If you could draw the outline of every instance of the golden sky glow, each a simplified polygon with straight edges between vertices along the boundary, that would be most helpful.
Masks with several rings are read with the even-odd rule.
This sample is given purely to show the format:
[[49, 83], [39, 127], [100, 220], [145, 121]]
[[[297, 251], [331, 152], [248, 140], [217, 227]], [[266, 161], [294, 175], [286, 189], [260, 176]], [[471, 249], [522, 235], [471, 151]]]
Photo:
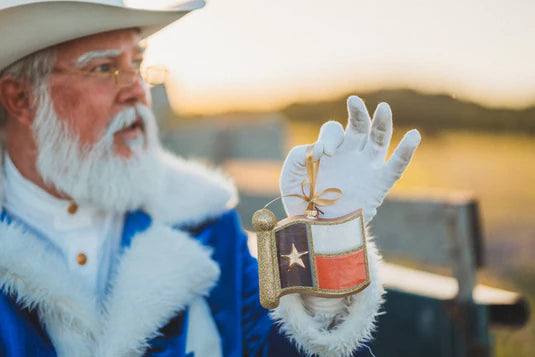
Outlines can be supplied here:
[[[363, 91], [382, 88], [407, 87], [433, 92], [443, 92], [494, 106], [524, 106], [535, 103], [535, 20], [535, 2], [531, 0], [500, 1], [452, 0], [448, 1], [396, 0], [209, 0], [206, 7], [187, 16], [150, 39], [147, 62], [162, 63], [170, 68], [169, 92], [175, 109], [189, 113], [207, 113], [230, 110], [272, 109], [298, 100], [326, 98], [352, 90]], [[169, 0], [151, 0], [151, 4], [169, 4]], [[131, 0], [127, 3], [143, 6], [144, 0]]]

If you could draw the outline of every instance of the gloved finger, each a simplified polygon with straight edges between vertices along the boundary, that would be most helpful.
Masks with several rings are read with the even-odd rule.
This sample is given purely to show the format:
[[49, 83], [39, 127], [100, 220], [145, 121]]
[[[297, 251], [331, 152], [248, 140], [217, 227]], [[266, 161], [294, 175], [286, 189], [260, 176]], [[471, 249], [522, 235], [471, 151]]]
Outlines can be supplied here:
[[335, 121], [328, 121], [322, 125], [319, 135], [318, 142], [322, 143], [323, 147], [323, 153], [328, 156], [332, 156], [344, 141], [344, 132], [343, 128], [341, 124]]
[[370, 117], [362, 99], [354, 95], [349, 97], [347, 101], [348, 117], [348, 122], [346, 128], [345, 142], [351, 149], [362, 150], [366, 144], [368, 139], [370, 124]]
[[418, 130], [414, 129], [408, 132], [407, 132], [394, 152], [384, 167], [385, 173], [386, 183], [390, 188], [399, 179], [409, 163], [417, 147], [421, 140], [421, 136]]
[[[286, 158], [283, 166], [279, 182], [282, 195], [297, 193], [300, 193], [299, 189], [303, 180], [307, 176], [306, 167], [306, 154], [307, 148], [311, 145], [300, 145], [302, 146], [297, 146], [292, 149]], [[314, 144], [314, 157], [317, 161], [323, 154], [323, 145], [320, 141]], [[287, 202], [291, 198], [283, 198], [283, 202]]]
[[392, 135], [392, 112], [389, 105], [383, 102], [378, 105], [374, 114], [370, 133], [370, 137], [366, 146], [365, 150], [372, 160], [378, 162], [384, 162], [385, 160]]
[[[283, 173], [286, 168], [294, 168], [300, 170], [306, 169], [306, 152], [310, 144], [294, 147], [287, 156], [283, 165]], [[314, 143], [314, 160], [316, 161], [320, 159], [324, 152], [323, 143], [318, 141], [319, 142]]]

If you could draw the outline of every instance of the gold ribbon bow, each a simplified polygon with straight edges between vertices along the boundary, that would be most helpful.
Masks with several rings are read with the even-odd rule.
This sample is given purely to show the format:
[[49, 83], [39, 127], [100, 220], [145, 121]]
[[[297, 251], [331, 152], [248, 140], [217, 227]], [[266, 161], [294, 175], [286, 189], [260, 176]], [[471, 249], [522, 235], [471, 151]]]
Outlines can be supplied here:
[[[320, 161], [314, 162], [314, 145], [307, 146], [306, 155], [306, 161], [307, 177], [302, 181], [301, 186], [302, 194], [290, 194], [281, 196], [270, 202], [263, 208], [265, 208], [270, 204], [276, 200], [283, 197], [297, 197], [302, 199], [309, 204], [305, 212], [304, 211], [305, 216], [316, 218], [318, 210], [322, 213], [317, 207], [329, 206], [335, 204], [342, 196], [342, 191], [337, 188], [327, 188], [316, 194], [316, 184]], [[330, 199], [321, 197], [329, 193], [336, 193], [340, 196]], [[308, 184], [309, 188], [309, 193], [305, 194], [305, 188]]]

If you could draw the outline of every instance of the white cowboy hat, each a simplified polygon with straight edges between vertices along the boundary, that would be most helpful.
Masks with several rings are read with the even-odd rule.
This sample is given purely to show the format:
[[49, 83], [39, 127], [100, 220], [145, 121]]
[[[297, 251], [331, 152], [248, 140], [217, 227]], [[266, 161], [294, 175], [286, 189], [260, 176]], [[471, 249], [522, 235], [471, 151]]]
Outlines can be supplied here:
[[168, 10], [154, 10], [131, 8], [125, 6], [121, 0], [0, 0], [0, 71], [20, 59], [34, 52], [60, 43], [96, 33], [128, 28], [139, 28], [141, 32], [141, 38], [145, 38], [188, 13], [205, 5], [204, 0], [195, 0], [187, 2]]

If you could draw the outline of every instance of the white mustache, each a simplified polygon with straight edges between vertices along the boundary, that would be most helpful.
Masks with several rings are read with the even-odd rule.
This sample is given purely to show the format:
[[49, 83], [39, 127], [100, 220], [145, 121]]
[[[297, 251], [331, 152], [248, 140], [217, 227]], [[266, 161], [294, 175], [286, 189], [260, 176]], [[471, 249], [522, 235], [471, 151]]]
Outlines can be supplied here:
[[114, 135], [118, 132], [126, 128], [133, 124], [138, 118], [141, 119], [144, 129], [144, 134], [135, 140], [127, 141], [133, 151], [138, 151], [141, 147], [148, 142], [151, 145], [158, 142], [157, 135], [157, 128], [155, 124], [153, 115], [150, 109], [146, 105], [138, 104], [134, 107], [129, 107], [122, 110], [114, 117], [106, 129], [101, 139], [95, 146], [103, 146], [108, 151], [113, 151]]
[[133, 124], [139, 116], [143, 120], [144, 124], [146, 121], [144, 117], [145, 116], [138, 112], [141, 112], [141, 110], [137, 110], [137, 107], [142, 105], [138, 105], [135, 107], [131, 107], [124, 109], [117, 114], [112, 120], [107, 129], [105, 136], [109, 137], [112, 136], [119, 131]]

